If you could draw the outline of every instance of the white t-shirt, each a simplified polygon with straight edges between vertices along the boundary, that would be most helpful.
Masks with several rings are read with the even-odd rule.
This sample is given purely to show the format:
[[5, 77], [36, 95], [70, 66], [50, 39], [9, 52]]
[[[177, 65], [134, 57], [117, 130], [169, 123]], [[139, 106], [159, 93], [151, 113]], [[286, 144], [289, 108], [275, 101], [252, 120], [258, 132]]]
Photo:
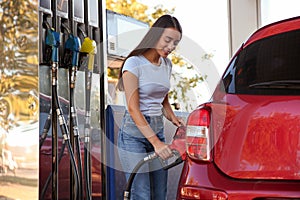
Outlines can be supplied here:
[[153, 64], [143, 56], [141, 55], [139, 56], [133, 56], [128, 58], [125, 62], [122, 70], [122, 74], [124, 71], [128, 71], [134, 74], [138, 79], [138, 85], [140, 101], [140, 110], [144, 115], [153, 116], [162, 115], [162, 103], [165, 97], [168, 93], [170, 88], [170, 80], [172, 68], [172, 64], [169, 58], [161, 58], [161, 65], [157, 66]]

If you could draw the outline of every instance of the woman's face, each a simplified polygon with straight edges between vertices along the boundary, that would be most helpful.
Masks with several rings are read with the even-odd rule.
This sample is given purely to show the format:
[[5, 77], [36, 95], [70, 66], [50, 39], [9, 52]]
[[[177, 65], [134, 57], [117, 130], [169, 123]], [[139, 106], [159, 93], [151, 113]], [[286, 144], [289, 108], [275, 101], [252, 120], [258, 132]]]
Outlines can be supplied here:
[[181, 33], [176, 30], [177, 29], [171, 28], [166, 28], [163, 33], [156, 45], [156, 50], [158, 54], [162, 57], [166, 57], [175, 49], [179, 42], [181, 38]]

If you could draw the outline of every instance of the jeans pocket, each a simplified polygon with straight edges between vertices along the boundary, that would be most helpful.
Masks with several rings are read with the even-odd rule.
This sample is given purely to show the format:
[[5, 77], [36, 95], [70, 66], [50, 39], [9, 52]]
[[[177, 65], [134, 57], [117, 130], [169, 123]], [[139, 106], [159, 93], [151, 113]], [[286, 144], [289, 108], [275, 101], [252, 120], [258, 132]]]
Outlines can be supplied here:
[[125, 116], [124, 124], [123, 125], [121, 129], [122, 132], [134, 137], [139, 138], [144, 138], [143, 134], [140, 131], [133, 120], [130, 116]]

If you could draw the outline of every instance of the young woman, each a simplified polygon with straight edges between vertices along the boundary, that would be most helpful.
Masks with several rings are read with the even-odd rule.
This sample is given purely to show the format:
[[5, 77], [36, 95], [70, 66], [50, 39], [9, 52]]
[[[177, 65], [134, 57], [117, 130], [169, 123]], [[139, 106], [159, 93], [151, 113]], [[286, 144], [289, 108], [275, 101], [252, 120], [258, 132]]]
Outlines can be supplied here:
[[[140, 43], [128, 56], [125, 60], [123, 64], [120, 72], [118, 88], [125, 93], [127, 105], [122, 124], [119, 131], [118, 142], [119, 155], [123, 169], [125, 172], [127, 180], [136, 164], [147, 155], [154, 152], [163, 159], [169, 158], [172, 154], [171, 150], [165, 142], [164, 130], [163, 115], [175, 125], [180, 127], [183, 122], [175, 116], [168, 99], [168, 94], [170, 87], [170, 79], [172, 68], [172, 64], [170, 60], [167, 56], [175, 49], [182, 37], [182, 29], [180, 24], [175, 17], [168, 15], [163, 15], [154, 23]], [[165, 200], [167, 191], [167, 172], [161, 166], [160, 162], [157, 159], [146, 166], [143, 166], [135, 177], [130, 194], [131, 199], [138, 200]]]

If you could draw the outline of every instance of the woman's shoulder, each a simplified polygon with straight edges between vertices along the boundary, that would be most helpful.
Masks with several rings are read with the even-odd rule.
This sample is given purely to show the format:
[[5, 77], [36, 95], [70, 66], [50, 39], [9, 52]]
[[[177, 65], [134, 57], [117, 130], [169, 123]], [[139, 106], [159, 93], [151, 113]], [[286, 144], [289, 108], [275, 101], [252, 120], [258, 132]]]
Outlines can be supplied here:
[[129, 62], [142, 62], [143, 60], [141, 56], [131, 56], [127, 58], [126, 61]]
[[127, 58], [124, 64], [125, 66], [129, 66], [127, 65], [137, 67], [141, 65], [145, 64], [145, 62], [141, 56], [131, 56]]
[[128, 70], [133, 72], [134, 70], [137, 73], [139, 70], [140, 66], [144, 64], [144, 62], [140, 56], [131, 56], [127, 58], [123, 66], [122, 72], [123, 71]]

